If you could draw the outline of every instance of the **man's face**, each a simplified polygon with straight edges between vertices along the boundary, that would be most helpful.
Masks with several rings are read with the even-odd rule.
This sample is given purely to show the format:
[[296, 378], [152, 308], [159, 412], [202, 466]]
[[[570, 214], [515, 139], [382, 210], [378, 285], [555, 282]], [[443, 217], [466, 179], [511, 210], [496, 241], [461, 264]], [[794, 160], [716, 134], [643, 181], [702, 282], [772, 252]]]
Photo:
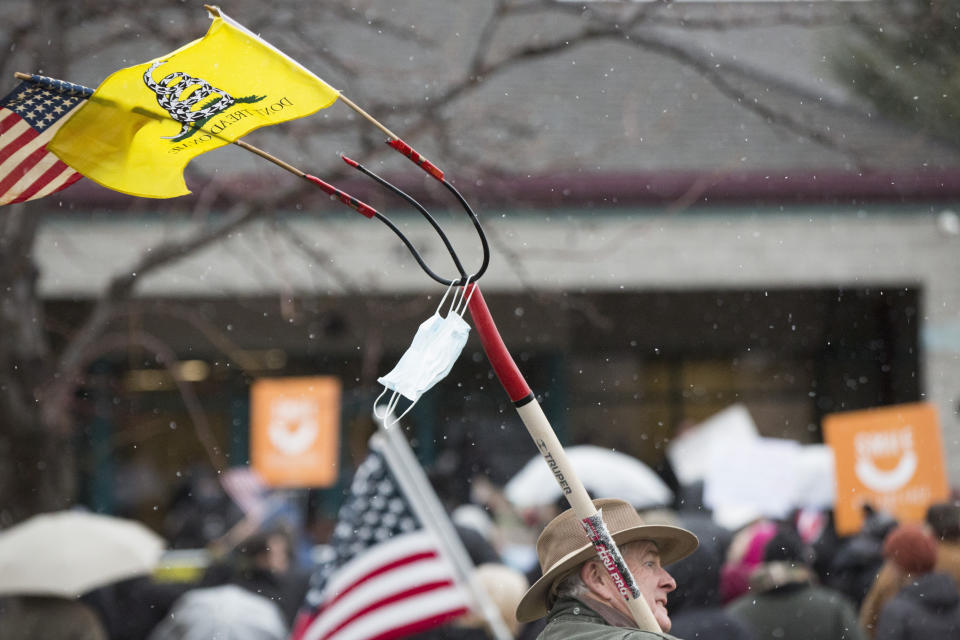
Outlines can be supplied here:
[[[676, 589], [676, 580], [660, 565], [660, 555], [655, 543], [648, 541], [641, 541], [622, 546], [621, 552], [636, 582], [637, 586], [651, 610], [662, 631], [669, 631], [672, 625], [666, 608], [667, 594]], [[629, 616], [631, 616], [625, 602], [616, 590], [610, 577], [605, 575], [605, 582], [609, 583], [609, 595], [613, 597], [607, 600], [617, 609]]]

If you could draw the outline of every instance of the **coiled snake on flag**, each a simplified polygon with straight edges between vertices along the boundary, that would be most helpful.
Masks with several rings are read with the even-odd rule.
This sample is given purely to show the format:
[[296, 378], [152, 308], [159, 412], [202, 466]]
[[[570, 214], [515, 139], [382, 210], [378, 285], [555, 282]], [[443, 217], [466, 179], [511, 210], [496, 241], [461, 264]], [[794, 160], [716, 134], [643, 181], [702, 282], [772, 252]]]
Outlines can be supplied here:
[[[183, 124], [179, 134], [164, 139], [180, 138], [189, 132], [192, 123], [207, 119], [233, 105], [236, 101], [231, 95], [214, 87], [204, 80], [179, 71], [168, 74], [158, 82], [153, 79], [152, 73], [167, 60], [161, 60], [153, 63], [144, 73], [143, 78], [145, 83], [156, 95], [159, 105], [167, 111], [173, 119]], [[194, 106], [208, 97], [215, 94], [220, 96], [199, 109], [193, 110]], [[190, 89], [194, 89], [186, 99], [181, 99], [182, 94]]]

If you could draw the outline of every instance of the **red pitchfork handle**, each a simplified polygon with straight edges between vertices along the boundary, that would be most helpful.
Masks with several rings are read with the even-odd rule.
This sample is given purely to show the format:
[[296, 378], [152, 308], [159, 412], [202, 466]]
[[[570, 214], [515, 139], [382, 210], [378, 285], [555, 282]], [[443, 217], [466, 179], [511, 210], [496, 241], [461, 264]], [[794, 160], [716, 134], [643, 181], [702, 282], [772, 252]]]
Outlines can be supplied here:
[[387, 141], [387, 144], [400, 153], [405, 156], [427, 173], [439, 181], [444, 182], [444, 173], [435, 165], [420, 154], [400, 138], [394, 138]]
[[661, 632], [648, 604], [642, 596], [630, 571], [585, 488], [576, 473], [546, 416], [505, 345], [478, 286], [468, 285], [472, 290], [465, 292], [469, 302], [469, 309], [483, 348], [499, 380], [507, 392], [527, 430], [560, 486], [565, 497], [582, 524], [585, 532], [614, 583], [618, 588], [640, 629]]

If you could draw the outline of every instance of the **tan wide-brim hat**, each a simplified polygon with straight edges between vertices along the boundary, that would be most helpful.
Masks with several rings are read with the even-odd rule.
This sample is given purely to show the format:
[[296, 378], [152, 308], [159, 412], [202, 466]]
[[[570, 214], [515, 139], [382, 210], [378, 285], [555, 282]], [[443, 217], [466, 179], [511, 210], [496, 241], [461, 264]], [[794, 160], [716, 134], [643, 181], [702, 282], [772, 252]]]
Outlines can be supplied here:
[[[554, 518], [544, 529], [537, 540], [537, 552], [543, 575], [528, 589], [517, 606], [516, 617], [519, 622], [529, 622], [547, 615], [550, 591], [555, 581], [567, 575], [580, 565], [597, 556], [594, 547], [587, 539], [582, 524], [571, 508]], [[698, 540], [694, 534], [682, 528], [666, 525], [646, 525], [633, 506], [623, 500], [606, 498], [593, 500], [595, 507], [599, 510], [611, 536], [618, 547], [635, 541], [650, 540], [658, 546], [662, 565], [670, 564], [690, 555], [698, 547]]]

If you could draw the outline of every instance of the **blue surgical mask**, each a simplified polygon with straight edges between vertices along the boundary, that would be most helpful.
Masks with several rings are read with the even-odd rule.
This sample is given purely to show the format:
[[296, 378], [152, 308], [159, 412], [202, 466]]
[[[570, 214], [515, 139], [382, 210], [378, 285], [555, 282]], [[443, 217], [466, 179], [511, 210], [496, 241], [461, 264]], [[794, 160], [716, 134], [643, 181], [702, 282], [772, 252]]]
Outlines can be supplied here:
[[[406, 415], [423, 394], [447, 376], [464, 348], [469, 335], [470, 327], [454, 309], [450, 310], [446, 317], [441, 316], [439, 309], [420, 325], [409, 347], [392, 370], [377, 381], [385, 387], [374, 405], [374, 413], [378, 418], [387, 419], [395, 407], [401, 395], [413, 402], [395, 422]], [[382, 415], [377, 410], [377, 403], [388, 391], [393, 392]]]

